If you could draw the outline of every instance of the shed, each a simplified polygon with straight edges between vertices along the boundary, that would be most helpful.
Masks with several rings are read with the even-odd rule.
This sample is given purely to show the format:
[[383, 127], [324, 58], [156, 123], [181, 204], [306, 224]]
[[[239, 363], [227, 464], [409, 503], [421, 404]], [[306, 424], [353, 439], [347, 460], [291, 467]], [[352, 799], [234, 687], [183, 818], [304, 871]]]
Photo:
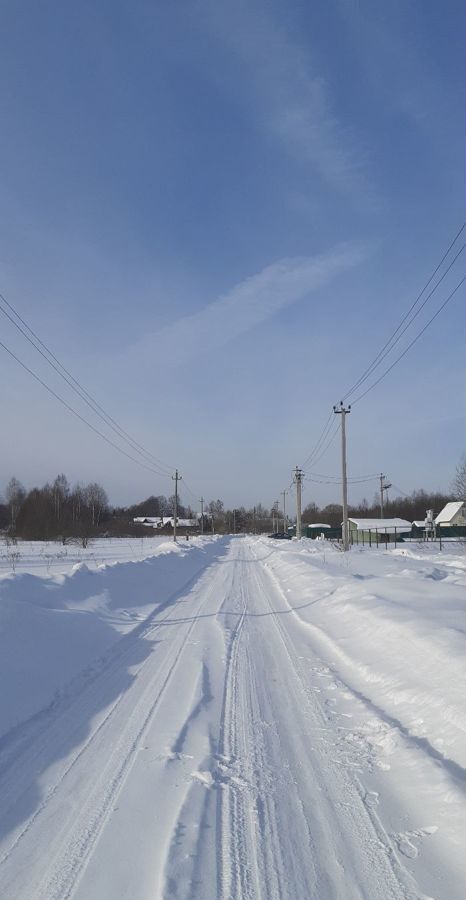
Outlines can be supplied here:
[[355, 518], [350, 517], [348, 520], [349, 526], [349, 538], [352, 543], [377, 543], [380, 541], [386, 543], [395, 541], [403, 536], [411, 533], [412, 523], [400, 518], [383, 519]]
[[305, 536], [314, 539], [324, 534], [326, 539], [337, 539], [341, 538], [341, 527], [335, 528], [326, 523], [313, 523], [305, 525]]

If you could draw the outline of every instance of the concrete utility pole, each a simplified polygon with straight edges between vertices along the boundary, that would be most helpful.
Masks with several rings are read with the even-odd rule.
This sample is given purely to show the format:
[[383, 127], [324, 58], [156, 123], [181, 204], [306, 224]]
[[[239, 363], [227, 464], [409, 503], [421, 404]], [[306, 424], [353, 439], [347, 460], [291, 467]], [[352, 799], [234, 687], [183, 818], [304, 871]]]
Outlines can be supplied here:
[[300, 539], [302, 536], [301, 517], [301, 491], [302, 481], [304, 476], [304, 472], [297, 466], [296, 467], [293, 474], [293, 480], [296, 485], [296, 494], [297, 492], [296, 501], [297, 514], [296, 535], [297, 539]]
[[199, 503], [200, 501], [201, 509], [201, 534], [205, 533], [204, 532], [203, 510], [204, 503], [204, 499], [205, 498], [201, 497]]
[[347, 501], [347, 481], [346, 458], [346, 430], [345, 417], [351, 410], [351, 404], [346, 409], [341, 401], [339, 407], [335, 406], [333, 408], [334, 413], [342, 415], [341, 432], [342, 430], [342, 474], [343, 496], [343, 547], [346, 552], [349, 548], [348, 520]]
[[285, 490], [281, 492], [281, 493], [283, 497], [283, 533], [286, 533], [286, 499], [285, 501], [287, 491]]
[[179, 474], [177, 468], [175, 474], [172, 478], [175, 482], [175, 494], [174, 513], [174, 517], [173, 538], [176, 543], [177, 537], [176, 531], [177, 529], [177, 525], [178, 503], [178, 481], [182, 480], [182, 478]]
[[384, 480], [386, 477], [382, 472], [379, 477], [380, 481], [380, 517], [383, 518], [384, 512], [384, 490], [388, 490], [392, 485]]
[[278, 501], [275, 501], [273, 509], [274, 513], [274, 533], [278, 533], [279, 524], [278, 519], [278, 509], [279, 505]]

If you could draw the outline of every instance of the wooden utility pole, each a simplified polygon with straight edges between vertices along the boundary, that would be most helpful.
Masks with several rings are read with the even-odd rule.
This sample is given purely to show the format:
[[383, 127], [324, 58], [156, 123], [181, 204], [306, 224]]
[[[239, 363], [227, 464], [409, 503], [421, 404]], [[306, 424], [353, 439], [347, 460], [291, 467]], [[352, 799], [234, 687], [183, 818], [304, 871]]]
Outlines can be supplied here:
[[171, 477], [175, 482], [175, 498], [174, 505], [173, 534], [173, 538], [176, 543], [177, 537], [177, 525], [178, 503], [178, 481], [182, 480], [182, 476], [180, 476], [176, 468], [175, 475]]
[[296, 503], [297, 513], [296, 536], [299, 540], [302, 536], [301, 513], [301, 493], [302, 481], [304, 476], [304, 472], [297, 466], [296, 467], [293, 474], [293, 480], [296, 485]]
[[342, 438], [342, 466], [343, 510], [343, 526], [342, 524], [343, 549], [348, 552], [349, 546], [348, 521], [347, 496], [347, 478], [346, 455], [346, 427], [345, 420], [346, 416], [351, 410], [351, 404], [346, 409], [341, 401], [339, 407], [335, 406], [333, 408], [334, 413], [342, 416], [341, 426]]

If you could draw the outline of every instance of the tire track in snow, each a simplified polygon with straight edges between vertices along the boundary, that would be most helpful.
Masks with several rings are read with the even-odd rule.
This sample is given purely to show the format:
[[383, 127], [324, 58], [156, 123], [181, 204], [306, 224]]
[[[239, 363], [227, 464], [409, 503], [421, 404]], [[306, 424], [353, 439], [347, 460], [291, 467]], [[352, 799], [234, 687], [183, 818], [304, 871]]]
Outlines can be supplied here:
[[[396, 900], [419, 900], [421, 895], [414, 882], [413, 878], [400, 861], [390, 838], [377, 815], [375, 808], [365, 803], [366, 791], [353, 771], [348, 784], [352, 801], [341, 805], [341, 816], [346, 809], [351, 811], [351, 823], [362, 834], [366, 832], [365, 840], [361, 844], [361, 862], [365, 862], [365, 880], [369, 872], [380, 872], [375, 884], [383, 891], [367, 894], [369, 900], [379, 896], [381, 900]], [[311, 703], [313, 717], [317, 713], [321, 725], [326, 731], [331, 731], [327, 718], [316, 693], [310, 694], [300, 663], [294, 661], [300, 659], [290, 634], [284, 626], [279, 612], [273, 608], [270, 596], [274, 591], [262, 591], [267, 598], [267, 605], [273, 622], [289, 661], [289, 667], [300, 684], [302, 695], [307, 707]], [[266, 567], [261, 566], [262, 575], [279, 595], [287, 607], [291, 610], [287, 597], [276, 577]], [[380, 844], [386, 847], [386, 853], [383, 857], [371, 849]], [[253, 575], [260, 591], [260, 579], [257, 570], [253, 570]], [[361, 878], [361, 872], [354, 871], [355, 876]]]
[[[219, 791], [217, 801], [217, 879], [219, 900], [229, 900], [253, 898], [251, 880], [248, 876], [245, 843], [247, 839], [247, 830], [244, 826], [245, 817], [241, 807], [241, 794], [233, 787]], [[240, 604], [239, 619], [231, 634], [226, 659], [224, 693], [219, 731], [218, 750], [218, 758], [228, 767], [238, 759], [239, 751], [236, 721], [239, 699], [239, 676], [238, 667], [240, 642], [245, 620], [246, 604], [241, 577], [239, 583]]]

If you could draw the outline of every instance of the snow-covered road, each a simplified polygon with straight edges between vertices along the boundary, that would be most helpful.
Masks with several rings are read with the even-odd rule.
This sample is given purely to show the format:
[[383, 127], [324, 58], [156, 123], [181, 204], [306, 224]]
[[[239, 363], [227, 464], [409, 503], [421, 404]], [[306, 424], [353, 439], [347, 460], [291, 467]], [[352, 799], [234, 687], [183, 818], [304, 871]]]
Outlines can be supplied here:
[[398, 773], [408, 767], [412, 793], [397, 790], [391, 765], [374, 765], [373, 746], [361, 740], [363, 722], [382, 734], [393, 730], [364, 697], [335, 671], [299, 610], [316, 602], [313, 596], [291, 605], [287, 577], [270, 563], [288, 555], [299, 575], [300, 559], [291, 560], [291, 546], [278, 552], [271, 541], [249, 538], [219, 540], [204, 566], [172, 597], [155, 608], [64, 690], [53, 704], [8, 733], [0, 746], [0, 896], [5, 900], [153, 900], [160, 897], [211, 900], [312, 900], [410, 900], [428, 896], [443, 900], [462, 897], [462, 872], [443, 844], [418, 854], [422, 841], [434, 841], [440, 823], [429, 820], [410, 832], [420, 786], [451, 791], [451, 808], [456, 811], [456, 792], [460, 792], [460, 766], [429, 753], [400, 729], [396, 756]]

